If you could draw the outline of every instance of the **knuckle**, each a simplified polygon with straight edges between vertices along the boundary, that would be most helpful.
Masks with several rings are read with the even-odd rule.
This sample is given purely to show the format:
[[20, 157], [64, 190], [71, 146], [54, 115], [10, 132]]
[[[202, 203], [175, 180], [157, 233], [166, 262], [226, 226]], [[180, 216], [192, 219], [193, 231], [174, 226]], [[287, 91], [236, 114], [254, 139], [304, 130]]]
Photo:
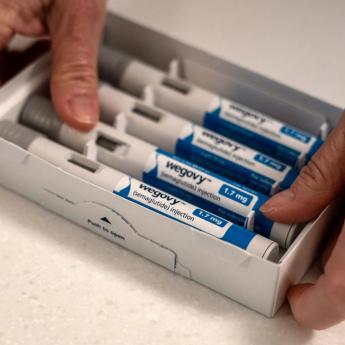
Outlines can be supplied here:
[[6, 1], [1, 1], [0, 5], [1, 21], [6, 24], [11, 25], [12, 25], [17, 22], [19, 17], [19, 13], [18, 4], [15, 2], [8, 1], [4, 0]]

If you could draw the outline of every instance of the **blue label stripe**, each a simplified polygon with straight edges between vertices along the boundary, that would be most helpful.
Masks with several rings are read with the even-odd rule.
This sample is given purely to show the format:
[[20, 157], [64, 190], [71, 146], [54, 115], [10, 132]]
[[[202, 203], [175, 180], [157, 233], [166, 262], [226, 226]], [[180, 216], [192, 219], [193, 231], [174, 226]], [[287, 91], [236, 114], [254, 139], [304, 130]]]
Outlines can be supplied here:
[[[267, 201], [267, 196], [264, 195], [257, 191], [237, 182], [233, 180], [226, 178], [223, 176], [219, 174], [213, 172], [207, 169], [188, 160], [176, 155], [161, 149], [156, 149], [156, 153], [167, 157], [171, 159], [175, 160], [200, 171], [201, 172], [214, 178], [219, 180], [224, 181], [225, 184], [228, 183], [235, 187], [237, 187], [239, 191], [244, 192], [242, 191], [247, 192], [254, 195], [258, 197], [258, 199], [264, 199], [263, 202]], [[156, 175], [157, 177], [157, 172]]]
[[255, 233], [259, 234], [267, 238], [270, 238], [271, 232], [274, 222], [265, 217], [259, 209], [256, 212], [255, 216], [255, 220], [254, 229]]
[[203, 149], [192, 144], [193, 134], [185, 139], [179, 139], [176, 144], [175, 153], [179, 156], [214, 172], [215, 173], [235, 181], [266, 195], [270, 195], [273, 185], [276, 181], [270, 178], [243, 167], [211, 152]]
[[249, 244], [256, 235], [254, 232], [244, 229], [236, 225], [232, 225], [232, 226], [226, 233], [223, 237], [222, 239], [235, 245], [243, 249], [247, 249]]
[[310, 149], [306, 156], [306, 163], [311, 159], [313, 155], [317, 152], [324, 143], [324, 142], [321, 138], [317, 138], [317, 139]]
[[[236, 225], [232, 225], [225, 234], [222, 239], [235, 245], [243, 249], [247, 249], [248, 246], [251, 241], [256, 235], [252, 232], [241, 227]], [[211, 214], [204, 210], [197, 209], [193, 211], [193, 215], [203, 219], [217, 226], [224, 227], [227, 223], [226, 221]]]
[[124, 193], [118, 192], [115, 189], [112, 193], [119, 196], [134, 203], [152, 211], [173, 220], [183, 224], [185, 224], [194, 228], [198, 230], [202, 230], [198, 228], [191, 225], [191, 224], [184, 222], [181, 220], [161, 211], [154, 208], [130, 197]]
[[212, 214], [204, 210], [198, 208], [193, 211], [193, 215], [194, 215], [214, 225], [224, 228], [228, 223], [227, 221]]
[[[265, 198], [267, 197], [256, 190], [252, 189], [245, 185], [239, 183], [232, 179], [227, 178], [208, 169], [203, 167], [203, 166], [196, 164], [192, 161], [186, 159], [181, 156], [179, 156], [158, 148], [157, 150], [156, 148], [156, 153], [167, 157], [171, 159], [175, 160], [200, 171], [201, 172], [210, 176], [216, 179], [224, 181], [225, 183], [229, 183], [234, 186], [238, 188], [239, 190], [247, 192], [255, 195], [259, 198]], [[187, 138], [188, 142], [192, 141], [193, 136]]]
[[219, 108], [212, 112], [206, 112], [204, 120], [204, 127], [205, 127], [252, 148], [258, 150], [283, 162], [294, 167], [296, 165], [297, 161], [301, 154], [301, 152], [258, 134], [231, 122], [221, 118], [220, 115], [221, 109]]
[[115, 191], [112, 192], [123, 197], [126, 197], [127, 198], [130, 192], [131, 186], [131, 179], [133, 178], [129, 177], [129, 182], [128, 186], [127, 186], [121, 190], [117, 192]]
[[302, 142], [306, 144], [309, 143], [312, 137], [308, 134], [304, 132], [298, 130], [294, 128], [286, 126], [285, 126], [281, 128], [280, 132], [292, 138]]
[[243, 205], [245, 206], [249, 206], [253, 199], [253, 196], [250, 195], [229, 185], [223, 184], [225, 185], [222, 185], [219, 191], [219, 195], [220, 194]]
[[287, 168], [287, 166], [278, 161], [271, 158], [262, 154], [257, 154], [254, 158], [254, 160], [275, 170], [282, 172]]
[[[171, 184], [158, 178], [158, 167], [157, 163], [150, 172], [143, 173], [142, 178], [143, 182], [155, 187], [184, 200], [190, 203], [228, 220], [242, 227], [246, 227], [248, 224], [248, 218], [228, 209], [204, 199], [196, 195], [184, 190], [173, 184]], [[253, 206], [253, 210], [256, 214], [255, 218], [254, 231], [259, 234], [269, 238], [273, 223], [273, 222], [266, 218], [259, 210], [260, 208], [268, 199], [265, 195], [241, 185], [229, 180], [232, 185], [224, 183], [218, 193], [223, 196], [237, 201], [246, 206], [247, 206], [253, 201], [253, 196], [244, 192], [246, 191], [258, 197], [258, 201]], [[227, 180], [220, 176], [189, 162], [163, 150], [157, 148], [156, 152], [167, 157], [198, 169], [211, 176], [225, 181]], [[126, 190], [127, 196], [130, 190], [130, 185]], [[234, 185], [238, 187], [238, 189], [232, 186]]]
[[[251, 240], [255, 237], [254, 233], [239, 226], [233, 224], [227, 231], [223, 237], [220, 240], [230, 243], [241, 248], [245, 250], [248, 246]], [[114, 190], [113, 193], [114, 194], [124, 198], [134, 203], [152, 211], [173, 220], [191, 227], [197, 230], [208, 234], [216, 238], [216, 237], [206, 231], [204, 231], [200, 228], [194, 226], [190, 224], [167, 214], [154, 208], [144, 204], [134, 199], [130, 198], [127, 193], [122, 191], [118, 192]], [[215, 216], [213, 216], [222, 222], [220, 223], [225, 225], [229, 223]]]
[[228, 220], [232, 222], [241, 226], [247, 226], [248, 222], [248, 218], [244, 216], [238, 214], [228, 209], [204, 199], [196, 195], [182, 189], [175, 185], [162, 180], [157, 177], [157, 173], [155, 171], [151, 171], [147, 173], [143, 173], [142, 178], [144, 182], [155, 187], [184, 200], [192, 204], [207, 210]]

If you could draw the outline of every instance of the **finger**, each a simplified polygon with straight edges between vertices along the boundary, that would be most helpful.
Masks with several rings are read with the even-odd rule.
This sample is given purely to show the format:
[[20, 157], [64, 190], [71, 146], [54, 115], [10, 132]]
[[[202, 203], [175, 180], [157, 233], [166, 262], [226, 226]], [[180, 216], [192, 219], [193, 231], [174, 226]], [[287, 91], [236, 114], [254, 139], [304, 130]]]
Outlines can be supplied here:
[[1, 20], [0, 23], [0, 50], [1, 50], [6, 47], [14, 35], [15, 32], [13, 27], [12, 26], [13, 24], [16, 20], [16, 13], [15, 9], [11, 8], [6, 2], [2, 2], [0, 5]]
[[41, 19], [40, 13], [42, 12], [42, 7], [39, 3], [39, 1], [34, 2], [30, 1], [24, 3], [20, 1], [8, 1], [2, 0], [0, 4], [1, 21], [0, 28], [0, 42], [2, 49], [8, 43], [15, 33], [22, 34], [28, 36], [42, 36], [46, 31], [45, 27]]
[[325, 272], [318, 280], [315, 285], [307, 284], [300, 285], [293, 287], [289, 290], [288, 297], [291, 307], [292, 312], [296, 320], [304, 327], [315, 329], [325, 329], [345, 320], [345, 276], [344, 272], [345, 252], [345, 227], [343, 224], [342, 231], [340, 234], [328, 261], [325, 267]]
[[32, 37], [40, 37], [46, 34], [46, 28], [43, 22], [38, 18], [34, 18], [29, 21], [25, 22], [20, 22], [16, 25], [14, 27], [14, 31], [19, 34]]
[[310, 162], [303, 168], [299, 176], [293, 184], [291, 188], [272, 197], [261, 209], [266, 216], [273, 220], [284, 223], [302, 222], [307, 221], [318, 215], [327, 205], [345, 190], [345, 112], [338, 125], [332, 132], [326, 142], [312, 158]]
[[97, 124], [99, 117], [99, 108], [97, 86], [98, 82], [97, 69], [97, 57], [100, 39], [103, 26], [105, 10], [105, 1], [101, 0], [57, 0], [54, 4], [50, 11], [48, 18], [48, 24], [52, 40], [53, 60], [51, 83], [52, 98], [57, 111], [64, 121], [75, 128], [86, 131], [91, 129]]

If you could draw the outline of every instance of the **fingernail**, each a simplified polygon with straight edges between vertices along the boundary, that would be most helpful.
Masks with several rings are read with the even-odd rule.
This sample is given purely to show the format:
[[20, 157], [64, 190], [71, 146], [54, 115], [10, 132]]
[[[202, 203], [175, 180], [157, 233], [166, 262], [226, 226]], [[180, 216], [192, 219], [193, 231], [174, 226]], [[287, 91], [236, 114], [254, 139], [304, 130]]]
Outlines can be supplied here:
[[78, 96], [71, 99], [68, 104], [72, 119], [76, 121], [81, 125], [90, 126], [90, 127], [96, 125], [98, 121], [98, 111], [96, 102], [90, 97], [86, 96]]
[[261, 205], [260, 211], [265, 214], [270, 214], [281, 208], [286, 206], [286, 204], [294, 200], [295, 198], [295, 193], [291, 190], [289, 189], [284, 191], [277, 194], [270, 199], [262, 206]]
[[260, 207], [260, 211], [265, 214], [269, 214], [274, 212], [276, 209], [275, 207], [271, 207], [268, 205], [264, 204], [264, 205]]

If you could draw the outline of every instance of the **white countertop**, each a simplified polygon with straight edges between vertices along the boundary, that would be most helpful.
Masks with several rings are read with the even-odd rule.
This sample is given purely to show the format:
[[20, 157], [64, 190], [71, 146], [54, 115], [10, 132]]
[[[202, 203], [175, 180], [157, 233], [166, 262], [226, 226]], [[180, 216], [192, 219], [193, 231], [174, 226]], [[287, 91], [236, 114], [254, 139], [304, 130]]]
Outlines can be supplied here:
[[[313, 332], [299, 328], [291, 317], [286, 305], [274, 319], [268, 319], [200, 285], [180, 277], [81, 228], [0, 187], [0, 345], [74, 344], [79, 345], [90, 344], [159, 344], [276, 345], [304, 344], [308, 345], [345, 344], [345, 323], [321, 332]], [[208, 45], [219, 55], [230, 54], [233, 61], [342, 107], [345, 98], [345, 50], [343, 46], [345, 31], [342, 21], [345, 5], [343, 1], [289, 1], [284, 4], [273, 0], [242, 2], [238, 1], [156, 0], [122, 0], [110, 2], [122, 14], [177, 36], [182, 34], [202, 48]], [[317, 272], [316, 267], [309, 275], [314, 277]], [[205, 24], [212, 19], [212, 25]]]

